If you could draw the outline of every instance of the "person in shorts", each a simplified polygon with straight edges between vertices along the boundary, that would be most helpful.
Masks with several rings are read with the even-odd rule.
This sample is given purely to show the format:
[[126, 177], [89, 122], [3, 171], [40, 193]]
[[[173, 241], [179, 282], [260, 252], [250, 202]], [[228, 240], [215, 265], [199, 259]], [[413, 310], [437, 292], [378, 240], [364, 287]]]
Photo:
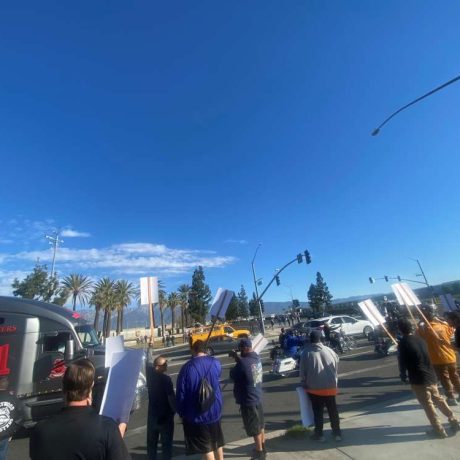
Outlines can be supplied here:
[[264, 416], [262, 402], [262, 365], [259, 356], [252, 348], [252, 344], [250, 339], [244, 338], [239, 343], [240, 356], [236, 352], [232, 354], [236, 361], [236, 364], [229, 374], [234, 383], [234, 396], [237, 404], [240, 405], [240, 410], [245, 430], [248, 436], [254, 437], [255, 447], [253, 452], [252, 459], [260, 459], [264, 460], [266, 458], [264, 424]]
[[[176, 387], [176, 406], [177, 412], [182, 419], [184, 432], [186, 455], [202, 454], [202, 460], [223, 460], [223, 450], [224, 440], [221, 426], [222, 408], [222, 395], [219, 383], [221, 372], [221, 366], [220, 361], [206, 354], [206, 343], [198, 339], [192, 346], [192, 357], [181, 369], [178, 376]], [[213, 389], [213, 402], [208, 410], [201, 411], [199, 400], [199, 390], [204, 377]]]

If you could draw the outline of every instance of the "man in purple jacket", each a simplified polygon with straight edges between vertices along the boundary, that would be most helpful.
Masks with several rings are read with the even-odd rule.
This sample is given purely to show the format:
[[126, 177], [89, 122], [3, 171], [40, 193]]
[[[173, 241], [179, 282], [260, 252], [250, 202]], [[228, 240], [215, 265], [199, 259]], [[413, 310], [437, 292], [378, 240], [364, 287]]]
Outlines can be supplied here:
[[[221, 427], [222, 405], [222, 395], [219, 383], [221, 372], [221, 365], [219, 361], [205, 353], [206, 345], [203, 341], [199, 340], [192, 345], [192, 357], [181, 369], [178, 376], [176, 387], [176, 409], [183, 422], [184, 436], [187, 455], [200, 454], [204, 460], [223, 460], [223, 450], [224, 440]], [[215, 398], [213, 403], [209, 409], [203, 412], [200, 410], [199, 395], [200, 385], [204, 377], [213, 389]]]

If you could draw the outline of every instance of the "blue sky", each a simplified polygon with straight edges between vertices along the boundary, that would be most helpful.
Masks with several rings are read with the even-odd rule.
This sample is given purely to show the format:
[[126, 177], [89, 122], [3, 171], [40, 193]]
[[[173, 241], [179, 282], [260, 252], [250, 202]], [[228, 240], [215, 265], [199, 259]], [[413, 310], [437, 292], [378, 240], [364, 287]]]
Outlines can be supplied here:
[[459, 74], [459, 2], [263, 1], [87, 2], [18, 2], [3, 6], [0, 17], [2, 69], [0, 76], [0, 291], [7, 294], [12, 278], [30, 271], [37, 257], [47, 264], [52, 256], [43, 233], [60, 227], [65, 242], [57, 257], [57, 270], [63, 275], [73, 272], [134, 280], [143, 275], [159, 275], [170, 290], [191, 279], [194, 265], [202, 264], [213, 292], [218, 286], [238, 290], [241, 283], [251, 292], [252, 278], [250, 263], [258, 243], [262, 243], [256, 260], [257, 274], [267, 282], [275, 270], [307, 248], [314, 259], [310, 267], [294, 265], [282, 274], [282, 286], [268, 290], [266, 300], [306, 299], [306, 290], [320, 270], [335, 297], [386, 291], [384, 283], [368, 284], [368, 276], [399, 275], [413, 279], [418, 267], [408, 257], [419, 258], [432, 284], [460, 278], [458, 228], [460, 223], [459, 142], [460, 84], [454, 85], [399, 115], [376, 137], [369, 136], [373, 128], [398, 107]]

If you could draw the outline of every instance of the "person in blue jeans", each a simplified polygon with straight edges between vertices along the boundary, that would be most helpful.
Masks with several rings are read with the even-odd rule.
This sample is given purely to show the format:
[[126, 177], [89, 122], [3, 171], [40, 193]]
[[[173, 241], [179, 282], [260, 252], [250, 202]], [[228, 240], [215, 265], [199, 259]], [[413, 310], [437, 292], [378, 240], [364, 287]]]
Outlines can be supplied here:
[[172, 453], [174, 429], [175, 400], [173, 385], [170, 377], [166, 374], [167, 368], [167, 359], [163, 356], [158, 356], [154, 361], [152, 366], [148, 366], [147, 371], [147, 382], [149, 398], [147, 429], [147, 454], [148, 460], [156, 460], [159, 440], [161, 441], [161, 460], [170, 460], [172, 457]]

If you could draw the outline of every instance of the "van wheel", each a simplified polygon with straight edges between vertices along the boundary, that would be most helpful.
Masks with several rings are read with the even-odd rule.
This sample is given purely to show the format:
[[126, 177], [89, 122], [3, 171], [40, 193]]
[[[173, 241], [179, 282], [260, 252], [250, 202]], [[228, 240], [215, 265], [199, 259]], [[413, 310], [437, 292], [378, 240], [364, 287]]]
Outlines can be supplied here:
[[206, 353], [210, 356], [213, 356], [214, 355], [214, 351], [212, 347], [207, 347], [206, 349]]

